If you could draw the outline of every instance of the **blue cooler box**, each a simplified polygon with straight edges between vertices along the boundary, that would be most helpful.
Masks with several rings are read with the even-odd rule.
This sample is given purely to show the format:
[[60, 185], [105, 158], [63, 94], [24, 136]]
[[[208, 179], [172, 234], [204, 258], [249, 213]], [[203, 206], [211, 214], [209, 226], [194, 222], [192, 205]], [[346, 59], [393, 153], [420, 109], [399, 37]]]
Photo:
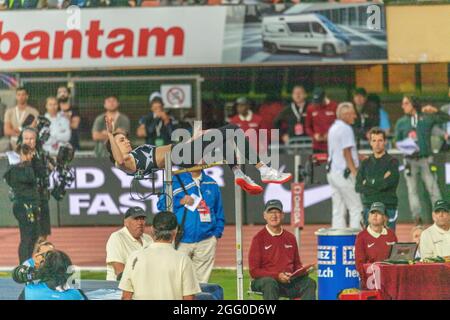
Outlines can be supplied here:
[[322, 228], [315, 232], [318, 237], [318, 290], [318, 300], [338, 300], [338, 295], [343, 289], [352, 288], [359, 288], [359, 275], [356, 269], [355, 262], [355, 251], [354, 247], [356, 236], [361, 230], [348, 228], [344, 229], [326, 229]]

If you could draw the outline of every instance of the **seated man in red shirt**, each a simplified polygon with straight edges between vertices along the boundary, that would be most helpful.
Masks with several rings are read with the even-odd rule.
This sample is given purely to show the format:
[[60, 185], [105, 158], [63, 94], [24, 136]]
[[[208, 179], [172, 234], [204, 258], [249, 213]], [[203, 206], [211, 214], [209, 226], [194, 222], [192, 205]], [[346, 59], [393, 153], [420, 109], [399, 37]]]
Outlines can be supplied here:
[[375, 202], [370, 206], [368, 221], [369, 224], [366, 230], [361, 231], [356, 237], [355, 248], [356, 267], [361, 279], [361, 284], [362, 288], [366, 288], [367, 276], [364, 268], [364, 264], [382, 261], [389, 257], [391, 246], [398, 241], [394, 232], [385, 226], [388, 219], [384, 204], [380, 202]]
[[279, 200], [270, 200], [265, 204], [264, 218], [267, 223], [265, 227], [255, 235], [252, 241], [249, 254], [249, 261], [250, 275], [254, 279], [251, 284], [252, 290], [262, 292], [264, 300], [278, 300], [280, 296], [286, 296], [291, 299], [300, 297], [303, 300], [316, 300], [316, 282], [306, 275], [291, 278], [292, 273], [302, 267], [295, 236], [282, 228], [282, 224], [284, 216], [282, 204]]

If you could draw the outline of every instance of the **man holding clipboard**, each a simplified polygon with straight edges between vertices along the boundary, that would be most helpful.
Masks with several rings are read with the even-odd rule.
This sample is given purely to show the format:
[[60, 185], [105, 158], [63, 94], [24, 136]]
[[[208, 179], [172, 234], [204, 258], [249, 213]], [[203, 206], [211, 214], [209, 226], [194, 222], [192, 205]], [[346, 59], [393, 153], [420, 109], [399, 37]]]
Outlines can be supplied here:
[[250, 274], [254, 280], [252, 281], [251, 286], [252, 290], [262, 292], [264, 300], [278, 300], [280, 296], [285, 296], [291, 299], [300, 298], [303, 300], [316, 300], [316, 285], [315, 281], [308, 277], [308, 273], [313, 265], [307, 265], [303, 266], [301, 262], [295, 236], [282, 228], [282, 224], [284, 215], [282, 203], [278, 200], [270, 200], [265, 204], [264, 218], [267, 223], [265, 227], [255, 235], [252, 241], [249, 254], [249, 262]]

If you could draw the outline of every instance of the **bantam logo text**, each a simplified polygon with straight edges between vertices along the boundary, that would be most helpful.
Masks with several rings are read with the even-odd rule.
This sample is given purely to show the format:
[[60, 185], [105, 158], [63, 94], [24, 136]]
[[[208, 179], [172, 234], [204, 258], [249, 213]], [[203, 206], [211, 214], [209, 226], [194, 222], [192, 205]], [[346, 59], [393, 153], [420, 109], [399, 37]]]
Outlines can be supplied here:
[[99, 20], [91, 20], [88, 28], [84, 30], [57, 30], [50, 32], [43, 30], [33, 30], [25, 34], [22, 39], [14, 30], [8, 30], [7, 25], [0, 19], [0, 61], [10, 61], [20, 57], [25, 60], [31, 61], [35, 60], [60, 59], [68, 57], [72, 59], [88, 58], [92, 59], [111, 58], [135, 58], [177, 56], [182, 56], [184, 51], [185, 32], [181, 27], [175, 26], [168, 28], [157, 27], [134, 30], [127, 28], [117, 28], [105, 31], [102, 27]]

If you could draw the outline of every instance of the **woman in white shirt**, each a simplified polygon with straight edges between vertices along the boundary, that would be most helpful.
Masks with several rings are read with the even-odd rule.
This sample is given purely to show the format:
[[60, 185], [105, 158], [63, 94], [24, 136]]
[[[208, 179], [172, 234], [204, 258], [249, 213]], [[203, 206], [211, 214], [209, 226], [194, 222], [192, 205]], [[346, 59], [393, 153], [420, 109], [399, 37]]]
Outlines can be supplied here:
[[56, 97], [48, 97], [46, 100], [46, 111], [45, 117], [51, 121], [50, 130], [50, 135], [49, 139], [45, 142], [43, 146], [44, 150], [48, 152], [52, 156], [57, 156], [60, 146], [68, 143], [70, 139], [71, 135], [70, 121], [64, 116], [58, 112], [58, 103]]

